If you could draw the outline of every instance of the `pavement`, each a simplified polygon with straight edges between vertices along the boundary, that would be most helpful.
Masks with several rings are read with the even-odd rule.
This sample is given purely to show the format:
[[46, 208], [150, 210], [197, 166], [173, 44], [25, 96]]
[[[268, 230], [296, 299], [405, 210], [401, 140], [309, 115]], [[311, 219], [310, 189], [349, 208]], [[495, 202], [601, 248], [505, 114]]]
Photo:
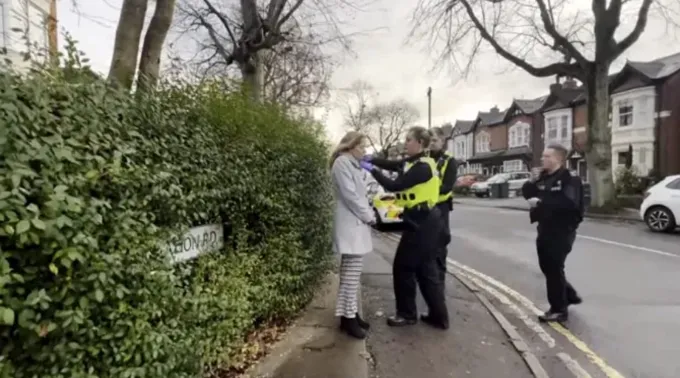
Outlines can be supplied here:
[[281, 340], [273, 345], [270, 352], [245, 376], [255, 378], [368, 378], [368, 357], [365, 341], [353, 339], [338, 331], [338, 321], [335, 317], [335, 297], [338, 285], [338, 275], [333, 273], [329, 275], [325, 282], [320, 287], [316, 296], [300, 317]]
[[[458, 196], [454, 199], [454, 203], [475, 206], [500, 208], [503, 209], [518, 210], [529, 211], [529, 206], [524, 198], [520, 197], [502, 198], [503, 199], [483, 198]], [[637, 209], [629, 209], [625, 208], [614, 214], [605, 214], [586, 212], [585, 217], [589, 218], [619, 220], [628, 221], [641, 222], [642, 220]]]
[[[428, 378], [463, 377], [484, 378], [488, 377], [525, 378], [533, 377], [529, 368], [503, 329], [476, 295], [452, 276], [447, 277], [446, 293], [452, 328], [446, 331], [434, 329], [424, 324], [401, 328], [392, 328], [386, 325], [386, 318], [394, 313], [394, 298], [392, 285], [391, 264], [396, 246], [395, 239], [374, 238], [374, 253], [367, 256], [362, 282], [364, 315], [372, 326], [367, 342], [368, 350], [371, 356], [370, 376], [389, 378]], [[423, 299], [419, 296], [419, 310], [426, 311]]]
[[563, 326], [546, 326], [535, 321], [535, 316], [547, 307], [544, 278], [537, 264], [535, 248], [536, 226], [529, 224], [527, 212], [484, 206], [457, 204], [451, 216], [453, 239], [449, 249], [449, 267], [451, 271], [474, 282], [492, 301], [528, 343], [530, 351], [535, 354], [550, 377], [667, 378], [680, 377], [680, 283], [680, 233], [658, 234], [649, 232], [644, 224], [588, 219], [581, 224], [573, 250], [567, 259], [566, 274], [585, 302], [570, 309], [570, 320]]

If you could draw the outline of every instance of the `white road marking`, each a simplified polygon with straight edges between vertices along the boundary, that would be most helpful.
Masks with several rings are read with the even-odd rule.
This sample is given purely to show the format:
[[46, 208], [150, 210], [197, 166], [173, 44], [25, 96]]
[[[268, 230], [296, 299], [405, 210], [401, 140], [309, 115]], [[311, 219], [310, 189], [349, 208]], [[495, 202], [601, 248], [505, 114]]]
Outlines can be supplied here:
[[558, 352], [557, 356], [564, 364], [570, 372], [574, 374], [578, 378], [591, 378], [591, 375], [580, 366], [577, 361], [567, 354], [563, 352]]
[[591, 236], [583, 235], [578, 235], [577, 233], [577, 237], [602, 243], [638, 250], [656, 254], [665, 256], [669, 257], [680, 258], [680, 255], [670, 253], [658, 250], [645, 247], [642, 247], [625, 243], [618, 242], [600, 238]]
[[[573, 345], [582, 352], [596, 366], [609, 378], [623, 378], [623, 375], [615, 369], [607, 364], [604, 360], [591, 350], [589, 346], [581, 340], [570, 331], [558, 323], [549, 323], [549, 326], [562, 335]], [[470, 275], [476, 276], [494, 286], [523, 305], [531, 311], [533, 311], [535, 315], [539, 315], [543, 313], [526, 297], [502, 283], [474, 269], [457, 262], [447, 257], [447, 262]]]
[[506, 294], [511, 297], [531, 311], [536, 316], [543, 314], [545, 312], [538, 309], [529, 299], [502, 283], [493, 278], [450, 258], [447, 258], [447, 262], [464, 271], [472, 275], [476, 276], [494, 286], [502, 291]]
[[465, 272], [460, 269], [457, 269], [459, 274], [471, 281], [476, 285], [484, 290], [496, 298], [502, 303], [510, 308], [515, 314], [527, 327], [533, 331], [546, 343], [549, 348], [555, 348], [555, 339], [547, 333], [542, 327], [506, 296], [473, 275]]

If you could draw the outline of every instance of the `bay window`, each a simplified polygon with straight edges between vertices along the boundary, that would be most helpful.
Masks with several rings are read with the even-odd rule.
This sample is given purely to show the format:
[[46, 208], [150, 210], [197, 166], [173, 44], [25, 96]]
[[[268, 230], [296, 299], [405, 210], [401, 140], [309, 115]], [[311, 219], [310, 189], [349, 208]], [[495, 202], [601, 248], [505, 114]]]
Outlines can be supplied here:
[[530, 142], [530, 137], [531, 127], [529, 124], [520, 122], [514, 125], [509, 128], [509, 137], [508, 135], [509, 148], [519, 147], [524, 146], [529, 146]]
[[483, 131], [477, 134], [476, 143], [476, 153], [490, 152], [490, 137], [488, 133]]

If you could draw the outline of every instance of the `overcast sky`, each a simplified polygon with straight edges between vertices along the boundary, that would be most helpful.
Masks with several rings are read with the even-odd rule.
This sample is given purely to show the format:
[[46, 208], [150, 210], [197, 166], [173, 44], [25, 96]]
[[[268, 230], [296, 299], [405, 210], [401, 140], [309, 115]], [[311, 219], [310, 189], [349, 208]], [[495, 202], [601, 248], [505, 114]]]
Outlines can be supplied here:
[[[408, 18], [413, 10], [415, 0], [378, 0], [365, 11], [351, 16], [351, 22], [344, 26], [350, 31], [381, 29], [356, 37], [354, 44], [355, 57], [344, 57], [342, 64], [333, 77], [334, 94], [339, 94], [355, 80], [359, 79], [367, 81], [377, 89], [381, 100], [402, 97], [412, 102], [420, 110], [424, 126], [427, 122], [427, 86], [433, 87], [432, 106], [433, 124], [473, 118], [479, 110], [486, 110], [495, 105], [501, 108], [507, 107], [513, 98], [534, 98], [545, 94], [552, 78], [540, 79], [534, 78], [491, 54], [487, 54], [476, 64], [474, 74], [464, 80], [445, 71], [435, 74], [430, 72], [433, 62], [429, 54], [420, 46], [405, 45], [404, 40], [410, 29]], [[59, 5], [60, 28], [67, 30], [78, 41], [80, 49], [86, 53], [95, 71], [108, 72], [121, 0], [95, 0], [79, 1], [78, 10], [73, 9], [71, 0], [60, 0]], [[668, 32], [663, 22], [650, 22], [645, 33], [616, 65], [620, 66], [627, 59], [645, 61], [680, 51], [680, 40], [675, 32]], [[343, 136], [342, 118], [337, 108], [337, 101], [332, 101], [328, 106], [329, 111], [327, 121], [329, 138], [336, 140]], [[584, 5], [585, 0], [569, 0]]]

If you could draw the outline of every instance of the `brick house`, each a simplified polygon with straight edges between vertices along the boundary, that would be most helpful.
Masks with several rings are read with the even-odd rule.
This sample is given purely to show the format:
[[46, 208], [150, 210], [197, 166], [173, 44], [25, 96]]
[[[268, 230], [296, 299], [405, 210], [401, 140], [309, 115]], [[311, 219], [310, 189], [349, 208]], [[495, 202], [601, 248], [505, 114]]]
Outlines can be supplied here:
[[[636, 62], [628, 61], [622, 70], [612, 78], [610, 85], [612, 106], [611, 126], [612, 130], [612, 164], [614, 168], [618, 165], [624, 165], [630, 157], [640, 175], [658, 175], [662, 177], [667, 175], [680, 173], [680, 53], [672, 55], [648, 62]], [[632, 146], [633, 156], [629, 157], [627, 153]]]
[[[545, 96], [539, 98], [530, 100], [520, 99], [514, 99], [505, 116], [504, 122], [507, 126], [507, 149], [503, 155], [503, 172], [520, 171], [526, 171], [537, 164], [534, 160], [534, 141], [542, 139], [532, 137], [542, 125], [542, 117], [540, 111], [543, 104], [547, 97]], [[542, 149], [542, 144], [537, 148]]]
[[562, 83], [556, 82], [550, 86], [550, 91], [540, 110], [542, 121], [540, 125], [534, 129], [533, 158], [534, 165], [539, 166], [542, 152], [545, 146], [552, 143], [558, 143], [569, 149], [568, 168], [577, 171], [584, 179], [587, 175], [584, 157], [586, 142], [585, 137], [586, 133], [587, 115], [585, 89], [572, 79], [568, 79]]
[[468, 164], [473, 171], [489, 175], [502, 172], [503, 166], [503, 155], [507, 148], [507, 125], [504, 123], [506, 111], [501, 111], [495, 106], [487, 112], [479, 112], [473, 126], [473, 154], [468, 160]]
[[472, 170], [469, 165], [468, 159], [472, 157], [474, 138], [473, 127], [475, 123], [475, 120], [456, 120], [452, 132], [452, 153], [458, 164], [458, 174], [473, 173], [482, 173]]

